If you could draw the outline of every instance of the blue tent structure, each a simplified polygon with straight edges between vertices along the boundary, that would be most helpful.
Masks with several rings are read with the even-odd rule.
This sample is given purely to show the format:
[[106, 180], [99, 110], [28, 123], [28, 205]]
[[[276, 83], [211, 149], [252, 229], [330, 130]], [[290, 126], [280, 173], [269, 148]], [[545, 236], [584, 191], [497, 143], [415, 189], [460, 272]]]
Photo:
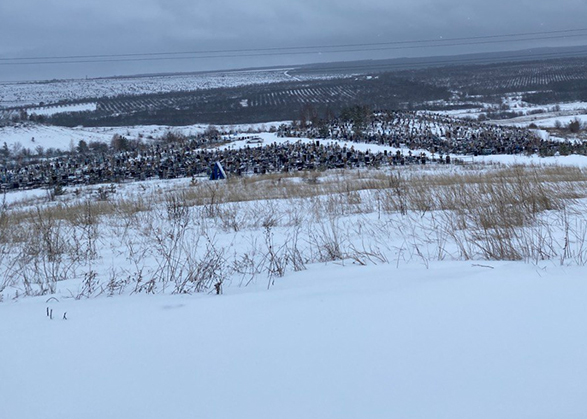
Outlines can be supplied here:
[[212, 180], [219, 180], [226, 179], [227, 177], [223, 167], [220, 162], [215, 162], [212, 168], [209, 179]]

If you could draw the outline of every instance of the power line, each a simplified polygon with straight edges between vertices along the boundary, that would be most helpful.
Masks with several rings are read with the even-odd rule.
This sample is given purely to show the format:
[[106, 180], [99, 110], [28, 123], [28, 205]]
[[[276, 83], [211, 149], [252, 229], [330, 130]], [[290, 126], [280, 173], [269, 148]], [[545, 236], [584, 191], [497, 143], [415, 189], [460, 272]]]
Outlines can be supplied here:
[[[338, 71], [355, 71], [359, 72], [384, 70], [389, 69], [416, 69], [428, 67], [474, 64], [496, 64], [500, 63], [515, 64], [516, 61], [529, 61], [546, 60], [558, 58], [570, 58], [583, 57], [587, 55], [587, 49], [570, 52], [555, 52], [535, 54], [511, 54], [501, 57], [483, 57], [449, 58], [445, 57], [409, 58], [410, 62], [393, 62], [378, 64], [367, 64], [340, 66], [337, 65], [333, 66], [328, 63], [322, 64], [322, 68], [294, 67], [288, 68], [288, 71], [298, 71], [302, 73], [318, 73]], [[0, 84], [7, 84], [22, 83], [26, 81], [7, 81]], [[212, 73], [231, 72], [230, 70], [224, 71], [219, 70]], [[281, 68], [274, 71], [283, 71]]]
[[362, 64], [354, 66], [329, 66], [329, 63], [321, 64], [323, 68], [298, 68], [290, 71], [294, 72], [297, 70], [301, 73], [316, 73], [338, 71], [356, 70], [357, 71], [394, 69], [399, 68], [416, 69], [419, 67], [428, 67], [450, 65], [473, 64], [496, 64], [500, 63], [513, 64], [517, 62], [534, 61], [545, 60], [559, 58], [572, 58], [583, 57], [587, 55], [587, 49], [573, 52], [557, 53], [526, 54], [522, 55], [518, 54], [511, 54], [501, 57], [484, 57], [452, 58], [440, 57], [436, 60], [431, 57], [424, 59], [410, 58], [411, 62], [394, 62], [379, 64]]
[[[57, 56], [12, 58], [0, 58], [0, 65], [5, 66], [53, 64], [64, 64], [151, 61], [247, 57], [276, 56], [341, 53], [430, 48], [517, 42], [544, 40], [587, 36], [587, 28], [551, 31], [467, 37], [438, 39], [398, 41], [371, 43], [329, 45], [315, 46], [305, 46], [219, 50], [172, 52], [137, 53], [123, 54], [81, 55]], [[525, 37], [518, 39], [499, 39], [502, 38], [514, 38]], [[182, 56], [180, 55], [200, 55], [198, 56]]]
[[[504, 43], [509, 43], [514, 42], [511, 40], [488, 41], [461, 43], [441, 44], [437, 45], [398, 47], [391, 47], [351, 49], [346, 49], [334, 51], [329, 51], [309, 52], [305, 51], [272, 53], [229, 54], [219, 55], [207, 55], [195, 57], [160, 57], [138, 58], [89, 59], [85, 60], [51, 61], [17, 62], [0, 62], [0, 66], [37, 65], [71, 64], [92, 63], [134, 62], [157, 61], [187, 60], [200, 59], [235, 58], [246, 58], [276, 56], [289, 56], [319, 54], [317, 55], [342, 53], [361, 52], [388, 51], [393, 50], [428, 48], [447, 47], [489, 44]], [[564, 38], [582, 36], [586, 35], [568, 35], [553, 37], [532, 38], [532, 40], [538, 40]], [[527, 39], [515, 41], [527, 41]]]

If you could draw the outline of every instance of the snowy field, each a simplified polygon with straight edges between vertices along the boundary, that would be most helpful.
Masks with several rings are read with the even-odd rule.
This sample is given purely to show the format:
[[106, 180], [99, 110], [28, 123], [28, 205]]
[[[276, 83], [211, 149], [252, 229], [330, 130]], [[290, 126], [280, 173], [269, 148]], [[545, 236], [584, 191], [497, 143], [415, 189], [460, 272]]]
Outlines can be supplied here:
[[[480, 418], [584, 418], [587, 413], [587, 377], [587, 334], [583, 325], [587, 315], [585, 269], [512, 263], [462, 263], [445, 262], [424, 266], [361, 266], [319, 265], [305, 272], [288, 274], [269, 291], [254, 287], [243, 289], [230, 288], [221, 296], [137, 296], [77, 301], [63, 298], [46, 304], [47, 297], [0, 305], [0, 357], [0, 401], [4, 418], [85, 419], [168, 418], [349, 418]], [[46, 307], [53, 309], [54, 321], [46, 318]]]
[[[585, 330], [587, 281], [587, 158], [582, 155], [546, 158], [519, 156], [483, 156], [466, 158], [464, 166], [407, 167], [390, 171], [358, 170], [242, 178], [217, 183], [201, 179], [156, 180], [107, 186], [67, 187], [63, 196], [53, 197], [45, 190], [11, 192], [4, 196], [0, 219], [0, 415], [11, 419], [194, 418], [449, 418], [583, 418], [587, 416], [587, 334]], [[113, 135], [159, 137], [172, 130], [188, 136], [206, 130], [207, 126], [174, 127], [64, 128], [30, 125], [1, 129], [0, 142], [66, 148], [79, 140], [109, 142]], [[221, 147], [247, 147], [246, 131], [263, 128], [249, 125], [218, 128], [243, 132]], [[338, 142], [364, 151], [397, 150], [386, 146]], [[263, 144], [288, 141], [264, 131]]]
[[[61, 101], [74, 101], [89, 98], [100, 98], [107, 97], [189, 91], [205, 89], [274, 83], [295, 80], [288, 72], [291, 68], [282, 69], [230, 71], [226, 72], [143, 76], [131, 77], [84, 79], [56, 80], [41, 82], [0, 83], [0, 108], [39, 105], [39, 103], [52, 104]], [[344, 77], [335, 75], [331, 76], [320, 74], [310, 74], [295, 77], [296, 81], [337, 78]]]
[[[572, 120], [577, 119], [583, 124], [587, 123], [587, 102], [580, 102], [560, 103], [544, 105], [534, 105], [522, 101], [521, 96], [513, 94], [502, 97], [502, 104], [508, 107], [507, 111], [517, 112], [522, 113], [522, 116], [506, 119], [501, 119], [487, 122], [493, 124], [510, 126], [527, 127], [532, 123], [541, 128], [553, 128], [557, 125], [557, 121], [563, 126], [567, 126]], [[478, 119], [481, 114], [486, 114], [491, 111], [495, 112], [499, 112], [495, 104], [485, 103], [481, 103], [478, 108], [462, 109], [458, 109], [443, 111], [434, 111], [437, 113], [458, 118]]]
[[[67, 150], [76, 145], [82, 140], [88, 143], [95, 141], [109, 144], [114, 135], [120, 135], [130, 139], [142, 138], [146, 140], [154, 138], [159, 138], [171, 132], [189, 136], [203, 133], [211, 126], [207, 125], [194, 125], [177, 127], [156, 125], [146, 126], [118, 127], [76, 127], [72, 128], [30, 123], [20, 123], [22, 124], [0, 127], [0, 145], [6, 143], [8, 147], [13, 147], [18, 144], [33, 151], [38, 145], [45, 149], [52, 148]], [[242, 132], [264, 130], [268, 130], [272, 127], [277, 127], [284, 122], [274, 122], [274, 123], [216, 126], [219, 130], [227, 132], [233, 131]]]
[[46, 116], [50, 116], [61, 113], [89, 112], [96, 111], [97, 105], [94, 101], [93, 103], [83, 103], [71, 105], [62, 105], [52, 106], [34, 107], [26, 108], [27, 113], [30, 115]]
[[587, 114], [579, 114], [576, 112], [560, 112], [550, 113], [514, 118], [503, 121], [499, 121], [500, 124], [505, 125], [522, 127], [526, 127], [531, 124], [534, 124], [542, 128], [554, 128], [558, 125], [566, 128], [570, 122], [576, 120], [580, 121], [584, 126], [587, 122]]

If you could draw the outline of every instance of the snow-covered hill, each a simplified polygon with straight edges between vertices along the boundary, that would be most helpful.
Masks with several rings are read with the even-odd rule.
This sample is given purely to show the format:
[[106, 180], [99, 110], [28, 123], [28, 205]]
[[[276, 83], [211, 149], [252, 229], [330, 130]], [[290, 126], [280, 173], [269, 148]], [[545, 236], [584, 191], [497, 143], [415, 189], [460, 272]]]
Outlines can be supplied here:
[[[587, 413], [587, 377], [587, 334], [584, 330], [587, 307], [584, 303], [586, 269], [504, 263], [441, 262], [425, 266], [364, 266], [316, 265], [304, 272], [287, 274], [269, 291], [255, 287], [227, 289], [224, 295], [168, 296], [136, 296], [77, 301], [60, 296], [59, 302], [45, 297], [0, 305], [0, 403], [4, 417], [13, 419], [44, 418], [74, 419], [131, 418], [317, 418], [434, 418], [445, 419], [486, 418], [583, 418]], [[53, 321], [46, 316], [47, 307], [53, 311]]]
[[[42, 189], [5, 193], [0, 212], [0, 417], [14, 419], [191, 418], [449, 418], [584, 418], [587, 414], [587, 334], [582, 326], [587, 316], [587, 242], [585, 157], [575, 156], [544, 158], [517, 156], [484, 156], [461, 164], [274, 174], [234, 178], [219, 183], [197, 178], [67, 187], [58, 196]], [[76, 131], [90, 138], [110, 138], [118, 129], [81, 129], [67, 130], [67, 139]], [[390, 151], [387, 146], [352, 143], [355, 148]], [[288, 141], [271, 133], [261, 133], [264, 143]], [[248, 145], [238, 137], [222, 147], [240, 148]], [[58, 128], [45, 127], [48, 138], [62, 138]]]

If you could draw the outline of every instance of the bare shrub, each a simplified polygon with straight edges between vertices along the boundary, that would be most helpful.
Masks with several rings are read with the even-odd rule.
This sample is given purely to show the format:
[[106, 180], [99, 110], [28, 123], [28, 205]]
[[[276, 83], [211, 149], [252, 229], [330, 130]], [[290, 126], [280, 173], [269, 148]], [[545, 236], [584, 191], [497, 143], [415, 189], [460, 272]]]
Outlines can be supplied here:
[[387, 180], [387, 186], [382, 191], [380, 208], [385, 212], [399, 212], [403, 215], [405, 215], [409, 209], [408, 198], [408, 185], [399, 173], [392, 173]]
[[15, 262], [12, 266], [13, 273], [21, 278], [25, 295], [43, 295], [55, 293], [57, 282], [65, 280], [75, 275], [75, 269], [78, 263], [78, 258], [72, 257], [75, 253], [71, 248], [68, 238], [70, 232], [61, 220], [56, 219], [38, 208], [29, 215], [28, 223], [30, 227], [25, 233], [23, 242], [16, 256]]
[[265, 201], [256, 201], [253, 203], [249, 212], [249, 226], [257, 228], [270, 229], [278, 226], [281, 224], [282, 212], [277, 202], [273, 200], [269, 200]]
[[287, 246], [286, 249], [287, 259], [293, 270], [297, 272], [301, 271], [306, 269], [306, 265], [309, 261], [307, 257], [304, 253], [301, 248], [300, 240], [301, 230], [301, 225], [298, 224], [293, 226], [290, 230], [285, 242]]
[[173, 292], [182, 294], [205, 291], [215, 287], [217, 295], [221, 292], [222, 286], [226, 278], [224, 251], [218, 248], [212, 239], [206, 237], [205, 251], [199, 256], [195, 246], [192, 250], [186, 249], [184, 254], [185, 258], [184, 262], [175, 278], [175, 286]]
[[340, 225], [340, 220], [336, 217], [331, 217], [326, 221], [321, 223], [309, 232], [309, 240], [312, 250], [315, 255], [311, 259], [320, 262], [327, 262], [346, 259], [347, 255], [347, 239]]
[[246, 226], [248, 216], [239, 203], [228, 203], [220, 206], [217, 211], [217, 216], [220, 222], [221, 229], [227, 232], [237, 232]]
[[177, 195], [168, 195], [165, 205], [165, 209], [163, 213], [159, 212], [158, 219], [166, 221], [154, 224], [147, 233], [153, 241], [152, 247], [157, 263], [157, 268], [153, 276], [155, 277], [157, 282], [162, 282], [164, 290], [167, 283], [176, 283], [180, 281], [183, 273], [185, 253], [192, 246], [197, 248], [198, 238], [191, 246], [186, 244], [184, 238], [185, 238], [190, 218], [190, 213], [189, 209]]
[[98, 255], [97, 242], [99, 236], [99, 228], [100, 220], [94, 204], [90, 200], [86, 200], [81, 206], [81, 211], [74, 212], [72, 219], [72, 229], [71, 240], [73, 244], [73, 249], [74, 257], [87, 261], [87, 262], [96, 259]]
[[240, 286], [246, 286], [252, 283], [263, 270], [261, 257], [259, 256], [260, 252], [258, 248], [256, 239], [253, 238], [248, 249], [239, 253], [234, 255], [231, 268], [232, 272], [240, 276]]
[[262, 263], [263, 269], [267, 274], [269, 280], [268, 283], [268, 288], [274, 284], [275, 277], [283, 277], [286, 271], [288, 263], [288, 256], [287, 247], [285, 243], [278, 245], [275, 244], [274, 238], [274, 234], [271, 227], [267, 226], [264, 230], [265, 255]]
[[98, 278], [98, 275], [94, 270], [90, 270], [85, 273], [80, 285], [77, 295], [75, 295], [75, 299], [88, 298], [92, 297], [102, 292], [102, 290], [100, 286], [100, 282]]
[[577, 133], [581, 130], [583, 125], [581, 121], [577, 118], [572, 119], [574, 120], [569, 121], [569, 122], [567, 125], [567, 129], [572, 133]]

